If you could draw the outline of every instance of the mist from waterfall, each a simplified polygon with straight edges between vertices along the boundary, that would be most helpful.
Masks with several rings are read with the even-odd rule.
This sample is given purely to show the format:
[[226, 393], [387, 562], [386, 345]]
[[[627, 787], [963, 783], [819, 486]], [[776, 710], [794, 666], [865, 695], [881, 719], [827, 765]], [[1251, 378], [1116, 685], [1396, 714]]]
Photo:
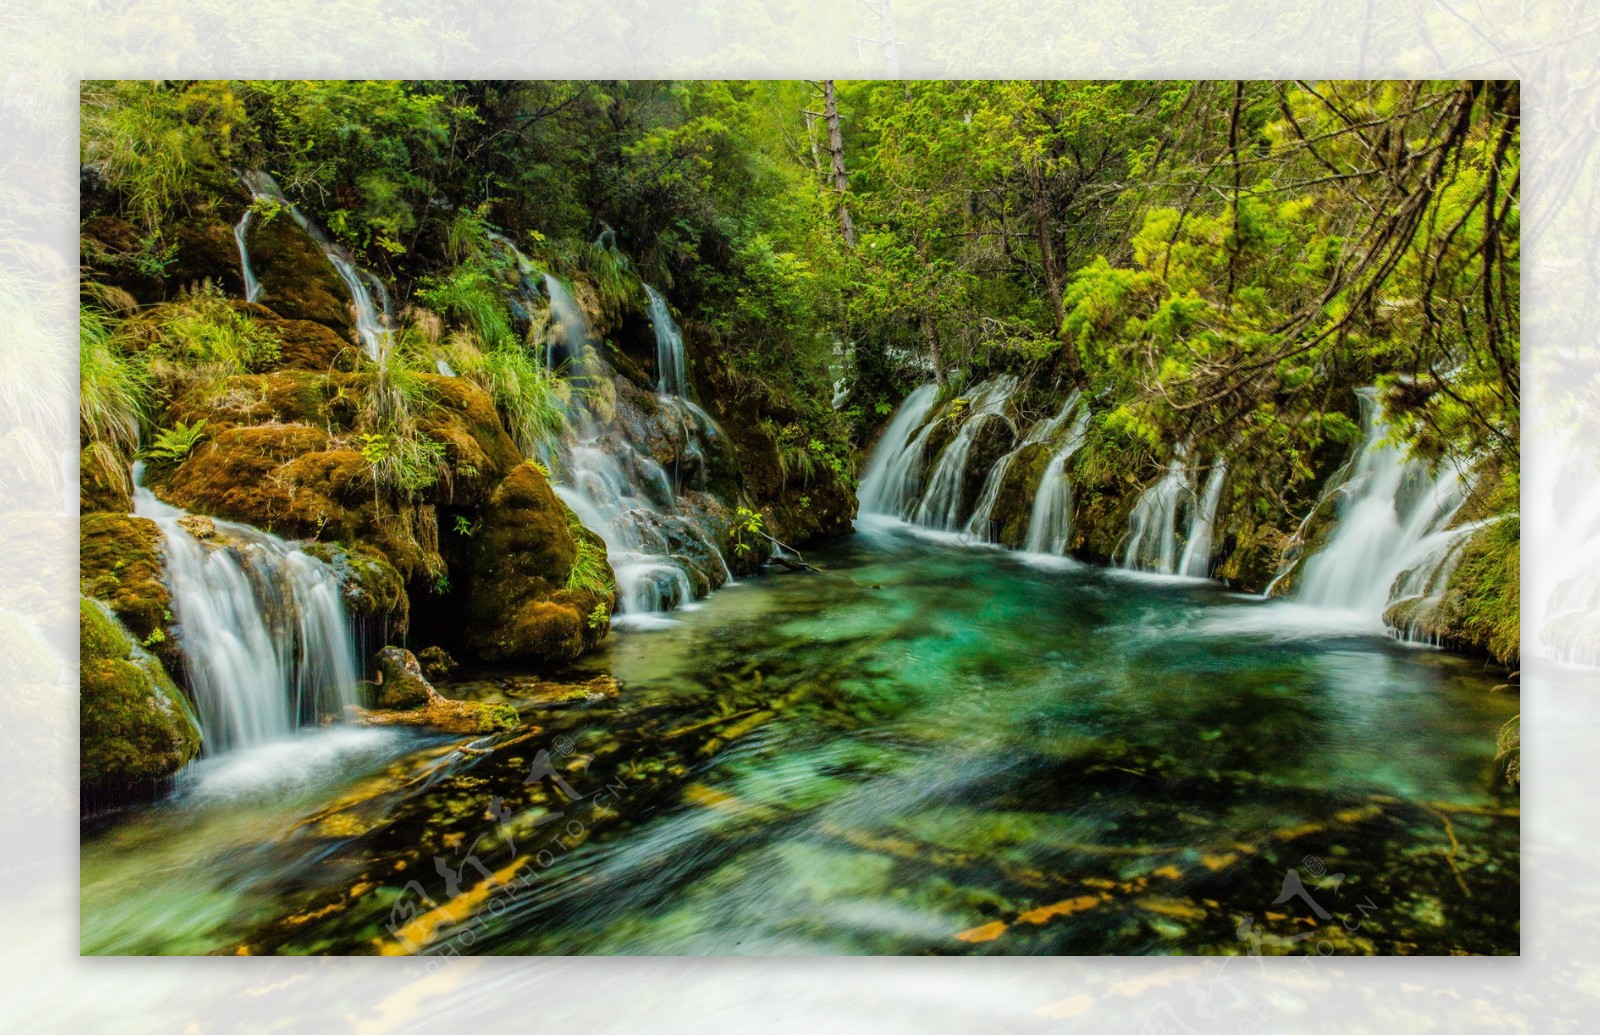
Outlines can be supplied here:
[[135, 514], [151, 519], [162, 532], [166, 582], [170, 591], [183, 670], [201, 724], [203, 753], [212, 756], [286, 737], [298, 729], [342, 716], [344, 706], [356, 704], [360, 668], [336, 573], [328, 564], [302, 551], [298, 545], [247, 525], [215, 520], [215, 534], [201, 541], [179, 523], [188, 513], [159, 501], [141, 482], [139, 466], [135, 466]]

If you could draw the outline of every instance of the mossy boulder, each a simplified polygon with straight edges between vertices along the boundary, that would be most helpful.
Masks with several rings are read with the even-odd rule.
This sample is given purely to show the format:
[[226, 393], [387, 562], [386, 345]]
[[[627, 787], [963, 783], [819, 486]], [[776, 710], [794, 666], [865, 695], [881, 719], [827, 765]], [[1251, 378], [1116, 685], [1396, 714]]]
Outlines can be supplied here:
[[508, 704], [458, 700], [442, 697], [423, 675], [417, 658], [406, 649], [390, 646], [380, 650], [377, 661], [379, 676], [378, 708], [371, 710], [352, 705], [347, 709], [350, 720], [361, 725], [395, 725], [424, 726], [458, 734], [486, 734], [515, 728], [521, 722], [516, 709]]
[[302, 545], [304, 552], [329, 564], [338, 578], [346, 613], [355, 620], [373, 620], [386, 635], [400, 635], [407, 632], [409, 625], [409, 601], [402, 576], [379, 550], [365, 543], [349, 546], [340, 543], [308, 542]]
[[86, 806], [106, 797], [118, 799], [146, 796], [158, 792], [166, 780], [195, 757], [200, 747], [201, 731], [189, 703], [154, 656], [140, 647], [107, 607], [85, 597], [80, 600], [80, 768], [82, 792]]
[[128, 512], [132, 510], [132, 483], [128, 458], [107, 443], [95, 442], [81, 449], [79, 465], [80, 513], [103, 512]]
[[[1049, 443], [1031, 443], [1020, 448], [1011, 459], [1002, 475], [992, 514], [994, 541], [1013, 549], [1021, 548], [1026, 542], [1032, 514], [1033, 501], [1056, 447]], [[1049, 477], [1061, 477], [1061, 470], [1048, 471]]]
[[567, 582], [580, 548], [566, 510], [537, 466], [526, 462], [512, 470], [493, 490], [483, 510], [482, 528], [473, 539], [471, 549], [472, 592], [466, 631], [468, 645], [483, 659], [494, 660], [516, 658], [558, 661], [573, 658], [598, 642], [607, 628], [604, 622], [590, 623], [598, 605], [608, 614], [615, 598], [585, 589], [567, 589]]
[[376, 706], [387, 709], [406, 709], [426, 705], [434, 690], [424, 676], [417, 658], [410, 651], [394, 646], [387, 646], [380, 650], [376, 658]]
[[345, 284], [319, 244], [284, 211], [271, 220], [254, 218], [247, 236], [247, 244], [261, 289], [257, 300], [287, 318], [313, 321], [331, 328], [353, 343], [352, 301]]
[[80, 520], [80, 593], [104, 602], [133, 636], [169, 666], [179, 663], [178, 645], [171, 629], [174, 621], [170, 594], [163, 580], [162, 533], [150, 519], [123, 513], [100, 512], [83, 515]]

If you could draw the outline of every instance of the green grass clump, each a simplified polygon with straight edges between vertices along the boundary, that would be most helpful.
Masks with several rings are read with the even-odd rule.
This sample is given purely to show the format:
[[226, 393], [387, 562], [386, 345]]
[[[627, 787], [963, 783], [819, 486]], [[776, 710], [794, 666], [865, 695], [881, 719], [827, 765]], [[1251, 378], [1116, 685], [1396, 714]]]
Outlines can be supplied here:
[[84, 306], [80, 313], [80, 436], [87, 443], [106, 445], [119, 450], [130, 451], [137, 445], [140, 428], [148, 416], [151, 403], [151, 380], [138, 358], [122, 354], [113, 342], [114, 318], [104, 310], [93, 306]]

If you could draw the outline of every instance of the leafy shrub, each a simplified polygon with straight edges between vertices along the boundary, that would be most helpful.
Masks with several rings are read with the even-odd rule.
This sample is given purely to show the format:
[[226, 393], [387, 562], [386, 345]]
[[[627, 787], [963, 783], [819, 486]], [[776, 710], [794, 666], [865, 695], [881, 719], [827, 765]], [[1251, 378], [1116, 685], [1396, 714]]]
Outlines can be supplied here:
[[86, 442], [107, 444], [117, 449], [130, 450], [137, 444], [140, 426], [148, 416], [151, 398], [149, 376], [138, 359], [121, 354], [113, 343], [113, 317], [98, 307], [84, 306], [80, 314], [80, 435]]

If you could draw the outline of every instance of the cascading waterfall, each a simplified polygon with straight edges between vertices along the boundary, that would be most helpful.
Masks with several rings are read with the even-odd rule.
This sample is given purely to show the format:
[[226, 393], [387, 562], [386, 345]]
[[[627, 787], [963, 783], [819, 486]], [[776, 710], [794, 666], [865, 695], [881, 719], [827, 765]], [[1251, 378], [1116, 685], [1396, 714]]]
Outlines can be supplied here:
[[1071, 483], [1065, 471], [1066, 461], [1082, 446], [1090, 415], [1087, 407], [1078, 408], [1078, 395], [1076, 391], [1069, 400], [1069, 407], [1076, 411], [1068, 435], [1046, 464], [1034, 497], [1024, 549], [1030, 553], [1065, 555], [1071, 532]]
[[1180, 447], [1160, 480], [1142, 493], [1130, 514], [1128, 539], [1120, 563], [1121, 567], [1169, 575], [1176, 574], [1178, 558], [1177, 528], [1181, 511], [1192, 494], [1184, 455], [1185, 451]]
[[858, 487], [859, 513], [904, 517], [917, 500], [924, 460], [923, 451], [929, 435], [937, 422], [925, 423], [937, 400], [938, 386], [929, 382], [911, 393], [891, 420], [869, 460]]
[[[547, 340], [546, 366], [554, 372], [561, 360], [573, 362], [579, 373], [590, 373], [582, 368], [586, 365], [587, 323], [582, 311], [567, 285], [555, 276], [546, 274], [544, 282], [553, 321]], [[558, 347], [562, 355], [557, 357]]]
[[648, 311], [657, 342], [657, 375], [656, 388], [659, 393], [676, 397], [685, 396], [686, 375], [683, 334], [671, 315], [666, 299], [651, 285], [643, 285], [648, 301]]
[[[602, 416], [579, 394], [568, 405], [567, 431], [555, 469], [555, 491], [587, 527], [601, 535], [618, 582], [620, 624], [649, 623], [651, 615], [679, 607], [731, 579], [731, 573], [693, 502], [681, 488], [682, 471], [667, 472], [651, 453], [649, 422], [668, 427], [680, 440], [682, 456], [692, 461], [702, 482], [709, 444], [725, 438], [713, 418], [688, 398], [683, 334], [671, 317], [667, 301], [652, 286], [644, 285], [658, 346], [658, 412], [652, 416], [637, 413], [620, 399]], [[565, 281], [539, 270], [511, 241], [498, 234], [488, 235], [511, 254], [521, 276], [511, 299], [519, 317], [530, 320], [536, 300], [547, 300], [552, 320], [545, 337], [546, 368], [597, 383], [618, 377], [601, 354], [588, 346], [589, 329], [583, 312]]]
[[913, 520], [917, 524], [946, 531], [958, 531], [963, 527], [964, 507], [963, 491], [970, 452], [980, 430], [991, 420], [1008, 420], [1003, 413], [1018, 384], [1016, 377], [1004, 375], [980, 384], [970, 398], [967, 417], [951, 441], [941, 452]]
[[331, 567], [292, 544], [250, 526], [217, 520], [213, 539], [200, 541], [179, 523], [187, 513], [160, 501], [142, 485], [135, 467], [135, 513], [154, 521], [163, 534], [167, 584], [171, 593], [185, 673], [200, 718], [204, 752], [213, 755], [283, 737], [356, 703], [359, 668], [336, 574]]
[[1192, 519], [1183, 555], [1178, 566], [1178, 574], [1203, 579], [1209, 575], [1215, 517], [1220, 500], [1221, 492], [1226, 476], [1226, 463], [1221, 457], [1214, 461]]
[[1471, 529], [1450, 527], [1466, 496], [1467, 484], [1458, 471], [1447, 464], [1434, 476], [1402, 447], [1387, 442], [1382, 411], [1371, 389], [1360, 392], [1364, 437], [1348, 476], [1338, 489], [1339, 504], [1335, 529], [1326, 547], [1305, 561], [1296, 600], [1315, 607], [1357, 614], [1378, 625], [1402, 575], [1418, 569], [1421, 583], [1429, 583], [1428, 574], [1447, 560], [1453, 545]]
[[234, 228], [234, 235], [240, 259], [241, 275], [246, 301], [257, 302], [260, 292], [260, 283], [253, 270], [248, 249], [247, 237], [255, 213], [253, 208], [247, 207]]
[[[314, 221], [286, 198], [271, 174], [258, 170], [243, 174], [242, 180], [254, 197], [270, 199], [287, 210], [294, 221], [321, 249], [349, 291], [355, 312], [357, 333], [369, 358], [379, 362], [387, 356], [393, 337], [389, 297], [380, 279], [357, 266], [341, 247], [330, 239]], [[250, 281], [254, 275], [250, 271], [245, 235], [248, 229], [248, 213], [234, 231], [240, 246], [248, 293]]]
[[993, 511], [1012, 461], [1026, 447], [1054, 439], [1076, 408], [1081, 393], [1075, 389], [1059, 411], [1052, 417], [1035, 422], [1020, 441], [994, 464], [987, 473], [972, 515], [967, 524], [966, 533], [987, 541], [992, 538]]
[[1195, 473], [1188, 463], [1186, 447], [1179, 445], [1163, 477], [1141, 495], [1130, 515], [1128, 538], [1119, 562], [1121, 568], [1204, 579], [1209, 575], [1215, 518], [1226, 476], [1226, 461], [1220, 457], [1212, 463], [1204, 488], [1197, 496], [1194, 486]]

